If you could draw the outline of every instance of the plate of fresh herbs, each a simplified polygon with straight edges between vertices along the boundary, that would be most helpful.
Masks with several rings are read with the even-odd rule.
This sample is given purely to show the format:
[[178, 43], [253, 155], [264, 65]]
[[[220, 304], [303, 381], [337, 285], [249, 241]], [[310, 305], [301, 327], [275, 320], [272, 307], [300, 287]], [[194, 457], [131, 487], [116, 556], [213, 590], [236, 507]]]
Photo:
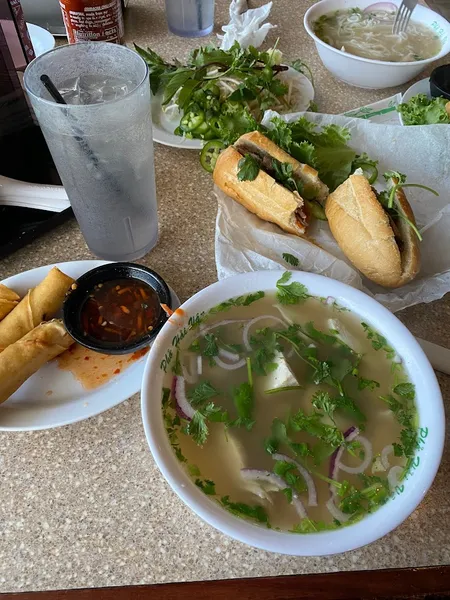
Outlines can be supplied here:
[[152, 94], [153, 139], [162, 144], [182, 148], [201, 149], [206, 141], [219, 140], [226, 145], [232, 143], [244, 132], [255, 129], [262, 118], [265, 110], [270, 109], [283, 113], [302, 111], [313, 107], [314, 90], [309, 69], [300, 59], [290, 65], [282, 64], [282, 53], [275, 47], [266, 51], [260, 51], [253, 47], [243, 49], [236, 41], [231, 49], [226, 51], [213, 46], [200, 47], [192, 52], [186, 63], [166, 61], [150, 48], [146, 50], [135, 45], [136, 50], [149, 66]]

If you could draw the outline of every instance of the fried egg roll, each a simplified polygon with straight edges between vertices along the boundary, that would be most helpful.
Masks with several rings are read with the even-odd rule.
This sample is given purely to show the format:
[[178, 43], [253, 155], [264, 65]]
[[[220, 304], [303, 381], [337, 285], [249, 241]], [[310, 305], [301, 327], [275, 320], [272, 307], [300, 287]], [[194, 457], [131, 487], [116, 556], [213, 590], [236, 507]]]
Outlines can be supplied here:
[[68, 276], [55, 267], [53, 267], [45, 278], [34, 288], [30, 290], [27, 294], [19, 303], [0, 323], [0, 352], [24, 336], [41, 323], [54, 316], [61, 307], [66, 294], [69, 289], [75, 280]]
[[66, 330], [61, 320], [55, 319], [39, 325], [17, 341], [9, 345], [0, 355], [0, 403], [6, 401], [24, 382], [47, 362], [60, 354], [70, 347], [74, 342]]
[[20, 296], [12, 290], [6, 286], [0, 283], [0, 321], [16, 307], [20, 301]]

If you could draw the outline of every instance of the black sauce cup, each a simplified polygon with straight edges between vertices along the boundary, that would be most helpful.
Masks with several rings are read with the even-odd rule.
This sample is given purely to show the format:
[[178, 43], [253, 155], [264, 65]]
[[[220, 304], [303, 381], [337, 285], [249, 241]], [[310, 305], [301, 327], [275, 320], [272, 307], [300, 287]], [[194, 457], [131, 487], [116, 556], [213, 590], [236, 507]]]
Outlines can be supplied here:
[[430, 92], [432, 97], [438, 97], [442, 96], [448, 100], [450, 100], [450, 64], [445, 64], [447, 65], [442, 65], [433, 70], [430, 77]]
[[134, 263], [118, 262], [103, 265], [88, 271], [76, 281], [76, 287], [70, 290], [63, 304], [63, 319], [65, 327], [74, 340], [87, 348], [101, 353], [118, 355], [131, 353], [151, 344], [169, 317], [162, 309], [153, 327], [152, 331], [128, 342], [107, 342], [85, 334], [81, 319], [82, 310], [89, 296], [98, 284], [117, 279], [127, 279], [142, 282], [148, 285], [156, 292], [160, 304], [165, 304], [171, 309], [171, 294], [167, 285], [160, 275], [148, 268]]

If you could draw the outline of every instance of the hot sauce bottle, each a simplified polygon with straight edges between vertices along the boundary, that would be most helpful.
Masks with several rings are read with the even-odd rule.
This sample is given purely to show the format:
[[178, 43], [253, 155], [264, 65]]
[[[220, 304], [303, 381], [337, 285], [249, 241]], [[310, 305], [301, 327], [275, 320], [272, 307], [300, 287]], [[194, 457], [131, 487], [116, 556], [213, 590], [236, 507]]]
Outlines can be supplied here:
[[69, 43], [97, 41], [102, 41], [114, 43], [123, 43], [124, 33], [123, 17], [121, 0], [60, 0], [60, 4], [67, 33]]

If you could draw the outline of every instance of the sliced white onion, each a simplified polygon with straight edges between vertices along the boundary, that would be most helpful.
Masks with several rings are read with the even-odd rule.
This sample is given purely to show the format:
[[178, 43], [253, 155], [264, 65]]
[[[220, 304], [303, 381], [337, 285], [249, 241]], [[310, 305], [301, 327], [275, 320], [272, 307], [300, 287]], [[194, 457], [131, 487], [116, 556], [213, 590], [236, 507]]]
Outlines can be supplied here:
[[308, 471], [298, 462], [287, 455], [276, 453], [272, 455], [273, 460], [287, 462], [295, 466], [301, 474], [305, 481], [308, 489], [308, 506], [317, 506], [317, 494], [315, 485], [312, 477]]
[[388, 457], [389, 453], [390, 455], [394, 450], [393, 446], [394, 445], [390, 444], [383, 448], [383, 449], [381, 453], [381, 463], [386, 471], [389, 469], [390, 465]]
[[359, 441], [364, 448], [364, 459], [358, 467], [350, 467], [341, 463], [340, 460], [336, 459], [336, 464], [339, 469], [350, 474], [357, 474], [362, 473], [368, 468], [372, 461], [373, 455], [372, 446], [368, 439], [363, 436], [359, 435], [354, 438], [358, 443]]
[[396, 353], [392, 360], [393, 363], [398, 364], [402, 364], [402, 358], [397, 354]]
[[196, 356], [192, 354], [191, 359], [191, 368], [190, 373], [188, 370], [183, 364], [182, 369], [183, 376], [188, 383], [190, 384], [194, 384], [196, 383], [198, 378], [197, 376], [196, 365], [195, 366], [196, 360]]
[[400, 483], [399, 478], [400, 476], [403, 472], [403, 468], [399, 466], [393, 466], [390, 470], [388, 474], [388, 481], [391, 492], [395, 490], [395, 489], [399, 484]]
[[333, 305], [335, 302], [336, 301], [334, 297], [330, 296], [327, 296], [325, 304], [328, 305]]
[[257, 317], [248, 321], [244, 328], [243, 335], [243, 342], [247, 350], [250, 351], [252, 350], [248, 337], [249, 331], [252, 326], [256, 323], [263, 320], [271, 320], [280, 323], [286, 328], [286, 323], [279, 318], [272, 315], [263, 315], [258, 317]]
[[202, 357], [203, 356], [199, 355], [197, 357], [197, 372], [199, 376], [202, 375], [202, 368], [203, 362]]
[[343, 513], [335, 504], [335, 500], [333, 496], [327, 501], [326, 506], [330, 513], [333, 517], [335, 519], [342, 523], [342, 522], [346, 522], [349, 519], [350, 515]]
[[[346, 446], [341, 445], [337, 453], [335, 458], [334, 465], [331, 475], [331, 479], [337, 482], [338, 478], [338, 474], [340, 469], [340, 461]], [[359, 433], [360, 433], [358, 428], [355, 428], [352, 432], [345, 437], [345, 441], [349, 442], [353, 440], [358, 437]], [[332, 498], [334, 499], [336, 495], [336, 486], [330, 484], [330, 489]]]
[[284, 309], [280, 306], [276, 304], [272, 307], [278, 310], [283, 318], [289, 325], [293, 325], [294, 323], [294, 321], [289, 317]]
[[227, 363], [223, 361], [217, 356], [214, 359], [214, 360], [217, 366], [223, 369], [228, 370], [236, 370], [242, 368], [246, 363], [246, 359], [244, 358], [240, 359], [238, 362], [232, 363]]
[[219, 357], [220, 357], [232, 362], [236, 362], [239, 361], [239, 354], [231, 352], [222, 348], [219, 348], [219, 354], [218, 352]]
[[[277, 487], [280, 491], [289, 488], [288, 484], [279, 476], [269, 471], [264, 470], [243, 468], [245, 469], [241, 469], [241, 475], [245, 480], [253, 481], [266, 482]], [[292, 499], [292, 503], [298, 514], [301, 518], [307, 518], [307, 514], [305, 509], [297, 494], [293, 490]]]
[[191, 420], [196, 412], [187, 399], [186, 394], [185, 385], [185, 381], [184, 377], [177, 376], [176, 380], [175, 389], [175, 398], [178, 405], [180, 409], [187, 419]]
[[376, 11], [380, 11], [394, 12], [398, 10], [398, 6], [393, 3], [387, 2], [379, 2], [371, 5], [365, 8], [363, 12], [367, 13], [369, 12]]
[[193, 340], [194, 341], [199, 337], [204, 335], [210, 331], [216, 328], [227, 325], [237, 323], [244, 323], [248, 322], [248, 319], [232, 319], [228, 320], [224, 320], [206, 327], [200, 324], [199, 333]]

